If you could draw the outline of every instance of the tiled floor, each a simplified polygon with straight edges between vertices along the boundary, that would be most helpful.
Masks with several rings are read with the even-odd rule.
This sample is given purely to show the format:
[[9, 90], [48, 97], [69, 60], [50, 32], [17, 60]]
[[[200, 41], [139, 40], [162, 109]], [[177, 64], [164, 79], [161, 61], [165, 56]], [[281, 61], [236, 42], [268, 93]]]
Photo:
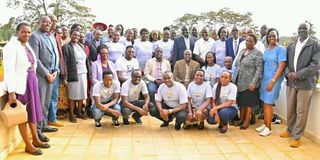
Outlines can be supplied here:
[[59, 132], [47, 134], [50, 139], [51, 149], [43, 149], [44, 154], [41, 156], [34, 156], [24, 153], [24, 144], [22, 144], [7, 158], [11, 160], [28, 160], [32, 159], [51, 160], [55, 160], [64, 159], [69, 160], [73, 159], [78, 160], [95, 160], [104, 159], [113, 160], [122, 159], [126, 160], [135, 159], [165, 159], [163, 160], [190, 159], [194, 160], [203, 159], [213, 160], [228, 159], [232, 160], [245, 159], [250, 159], [263, 160], [268, 159], [281, 160], [292, 159], [299, 160], [320, 159], [320, 145], [313, 142], [306, 138], [302, 138], [302, 145], [298, 148], [293, 148], [289, 147], [289, 139], [282, 139], [277, 135], [285, 129], [285, 125], [273, 125], [273, 134], [268, 137], [260, 137], [254, 128], [263, 121], [259, 121], [256, 126], [252, 126], [248, 129], [243, 131], [231, 126], [226, 134], [220, 134], [217, 129], [217, 126], [212, 126], [206, 125], [205, 130], [201, 131], [197, 129], [175, 131], [172, 122], [168, 128], [159, 128], [161, 122], [149, 116], [142, 118], [144, 125], [136, 125], [131, 119], [130, 126], [125, 126], [121, 125], [120, 128], [114, 128], [111, 124], [111, 118], [105, 117], [102, 121], [103, 128], [96, 130], [92, 119], [84, 121], [80, 120], [78, 124], [72, 124], [66, 121], [64, 127], [59, 128]]

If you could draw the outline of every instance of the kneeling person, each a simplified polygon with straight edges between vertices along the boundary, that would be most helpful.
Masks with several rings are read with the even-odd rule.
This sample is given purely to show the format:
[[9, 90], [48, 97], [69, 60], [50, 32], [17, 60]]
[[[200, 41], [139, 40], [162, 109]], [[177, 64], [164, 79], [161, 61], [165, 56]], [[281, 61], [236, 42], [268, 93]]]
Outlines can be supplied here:
[[[123, 83], [122, 85], [121, 92], [122, 106], [123, 124], [125, 125], [129, 125], [129, 120], [128, 122], [129, 115], [133, 112], [134, 112], [132, 116], [136, 123], [141, 124], [142, 124], [141, 117], [141, 116], [146, 115], [148, 114], [149, 110], [150, 107], [154, 107], [152, 103], [150, 103], [150, 98], [149, 96], [147, 87], [144, 81], [141, 80], [142, 76], [141, 70], [140, 69], [136, 69], [132, 71], [131, 78]], [[141, 91], [144, 97], [144, 100], [139, 100], [139, 98]]]
[[173, 77], [173, 73], [169, 71], [166, 71], [163, 75], [163, 79], [164, 83], [159, 86], [155, 99], [156, 101], [156, 109], [155, 107], [150, 110], [150, 112], [151, 116], [155, 117], [164, 122], [162, 123], [160, 127], [164, 127], [168, 126], [170, 121], [175, 117], [176, 117], [175, 129], [180, 130], [182, 122], [183, 123], [185, 123], [187, 115], [186, 109], [187, 103], [188, 102], [186, 89], [183, 84], [174, 81]]
[[105, 112], [110, 115], [112, 116], [112, 120], [115, 127], [119, 127], [118, 117], [121, 115], [121, 108], [119, 104], [118, 103], [120, 95], [120, 84], [117, 80], [113, 80], [113, 73], [110, 71], [106, 71], [108, 72], [103, 72], [103, 81], [98, 82], [94, 85], [92, 94], [94, 102], [92, 106], [93, 116], [95, 120], [95, 124], [97, 128], [101, 128], [101, 122], [100, 124], [101, 119]]

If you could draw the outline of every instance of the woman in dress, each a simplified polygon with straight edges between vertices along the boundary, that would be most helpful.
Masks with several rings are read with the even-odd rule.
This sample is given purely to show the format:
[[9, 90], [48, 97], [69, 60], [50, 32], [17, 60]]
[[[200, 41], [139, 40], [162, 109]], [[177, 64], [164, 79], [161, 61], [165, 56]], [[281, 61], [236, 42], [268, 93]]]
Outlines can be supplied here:
[[[48, 144], [40, 141], [37, 134], [37, 123], [43, 120], [43, 117], [38, 86], [38, 80], [36, 76], [36, 69], [37, 65], [36, 61], [36, 57], [33, 51], [28, 42], [31, 35], [31, 28], [29, 24], [25, 23], [21, 23], [16, 27], [17, 37], [12, 37], [6, 45], [3, 50], [4, 83], [6, 84], [6, 87], [9, 94], [9, 104], [16, 103], [17, 99], [27, 106], [28, 120], [26, 123], [20, 124], [18, 125], [20, 133], [26, 145], [25, 152], [29, 153], [33, 155], [41, 155], [42, 151], [36, 148], [48, 148], [51, 146]], [[27, 123], [28, 123], [30, 129], [32, 134], [32, 144], [29, 139], [29, 135], [27, 129]]]
[[278, 44], [279, 38], [279, 34], [277, 30], [271, 27], [267, 32], [267, 43], [268, 45], [263, 55], [263, 61], [264, 67], [261, 86], [260, 100], [264, 102], [263, 108], [264, 114], [264, 124], [256, 129], [260, 134], [262, 136], [267, 136], [271, 134], [271, 124], [273, 113], [273, 108], [272, 108], [275, 104], [275, 100], [278, 98], [284, 76], [283, 73], [286, 63], [287, 59], [286, 58], [286, 52], [285, 48]]
[[205, 72], [205, 81], [208, 81], [212, 87], [213, 86], [219, 81], [219, 80], [221, 68], [220, 66], [216, 64], [216, 57], [214, 53], [210, 51], [206, 54], [205, 60], [205, 64], [202, 68]]
[[218, 31], [219, 40], [214, 43], [213, 44], [211, 50], [216, 56], [216, 63], [221, 67], [225, 66], [224, 65], [224, 59], [226, 55], [226, 40], [228, 35], [226, 27], [221, 27]]
[[240, 108], [240, 129], [247, 129], [249, 126], [250, 117], [252, 112], [252, 107], [258, 104], [259, 100], [259, 90], [260, 78], [262, 73], [263, 67], [263, 56], [261, 52], [254, 47], [257, 42], [257, 37], [252, 34], [247, 37], [246, 42], [246, 48], [241, 51], [240, 54], [236, 60], [235, 67], [236, 67], [233, 78], [233, 82], [237, 85], [238, 89], [238, 94], [237, 103]]
[[87, 99], [87, 78], [88, 78], [90, 74], [89, 63], [88, 58], [87, 58], [83, 47], [79, 42], [80, 32], [75, 30], [71, 32], [71, 42], [63, 46], [63, 50], [65, 61], [65, 63], [67, 67], [67, 78], [64, 83], [67, 83], [68, 89], [68, 98], [70, 102], [70, 116], [69, 118], [70, 122], [76, 123], [77, 122], [76, 117], [74, 113], [74, 109], [77, 103], [78, 113], [78, 117], [82, 119], [87, 119], [87, 116], [82, 113], [83, 101], [83, 100]]

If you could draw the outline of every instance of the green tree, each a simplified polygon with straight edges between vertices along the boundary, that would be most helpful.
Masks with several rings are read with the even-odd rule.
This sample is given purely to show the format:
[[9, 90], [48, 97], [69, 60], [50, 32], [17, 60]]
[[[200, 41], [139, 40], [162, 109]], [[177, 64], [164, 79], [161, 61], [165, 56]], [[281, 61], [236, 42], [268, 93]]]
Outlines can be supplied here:
[[89, 26], [93, 22], [95, 17], [91, 12], [90, 8], [82, 5], [85, 0], [22, 0], [8, 0], [7, 5], [8, 7], [16, 9], [22, 7], [24, 13], [17, 18], [15, 24], [17, 24], [23, 21], [29, 22], [33, 28], [36, 26], [38, 19], [41, 15], [47, 15], [52, 14], [58, 17], [58, 23], [63, 24], [70, 25], [74, 23], [80, 23], [85, 26]]
[[14, 34], [13, 24], [15, 20], [15, 19], [16, 18], [12, 17], [10, 18], [8, 23], [3, 25], [0, 25], [0, 41], [8, 41]]

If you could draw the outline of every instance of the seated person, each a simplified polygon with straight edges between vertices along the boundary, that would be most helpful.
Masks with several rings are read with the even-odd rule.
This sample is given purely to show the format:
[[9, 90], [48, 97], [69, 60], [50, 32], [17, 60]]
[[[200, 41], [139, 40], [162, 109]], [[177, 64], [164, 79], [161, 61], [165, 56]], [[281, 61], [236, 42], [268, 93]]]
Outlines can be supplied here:
[[174, 81], [172, 72], [168, 71], [166, 71], [163, 75], [163, 79], [164, 83], [159, 86], [155, 99], [156, 101], [156, 107], [151, 108], [150, 111], [150, 115], [157, 118], [163, 122], [160, 126], [160, 127], [164, 127], [168, 126], [170, 121], [172, 121], [173, 117], [176, 117], [175, 129], [180, 131], [181, 127], [181, 123], [185, 123], [187, 115], [186, 108], [188, 100], [187, 99], [187, 95], [186, 88], [180, 83]]
[[155, 104], [155, 94], [157, 90], [158, 87], [163, 83], [162, 78], [162, 74], [166, 71], [171, 71], [171, 68], [169, 60], [163, 59], [163, 49], [159, 47], [155, 49], [155, 57], [151, 59], [147, 60], [144, 72], [144, 77], [145, 77], [149, 93], [150, 98], [152, 103]]
[[231, 80], [231, 73], [227, 71], [225, 71], [221, 74], [220, 78], [220, 82], [214, 85], [213, 90], [213, 94], [212, 107], [209, 112], [208, 121], [208, 123], [213, 124], [215, 123], [213, 119], [215, 119], [219, 125], [220, 133], [226, 133], [228, 129], [228, 122], [232, 120], [237, 115], [238, 111], [236, 106], [237, 86], [230, 82]]
[[120, 83], [116, 80], [113, 79], [113, 73], [110, 71], [105, 71], [107, 72], [103, 72], [103, 81], [100, 81], [95, 84], [93, 88], [93, 92], [92, 95], [94, 102], [92, 106], [93, 117], [95, 121], [95, 125], [97, 128], [101, 128], [101, 122], [100, 124], [101, 119], [105, 112], [110, 115], [112, 116], [113, 125], [116, 127], [119, 127], [118, 117], [121, 115], [121, 108], [118, 102], [120, 95]]
[[232, 65], [233, 61], [233, 58], [230, 56], [226, 56], [224, 59], [224, 67], [221, 68], [221, 73], [225, 71], [227, 71], [231, 73], [232, 75], [233, 73]]
[[[150, 98], [149, 96], [147, 87], [144, 81], [141, 80], [142, 76], [142, 73], [140, 69], [136, 69], [132, 71], [131, 75], [131, 79], [128, 80], [123, 83], [122, 86], [121, 90], [122, 108], [123, 124], [125, 125], [129, 125], [129, 120], [128, 122], [129, 115], [133, 112], [134, 112], [132, 116], [136, 123], [138, 124], [142, 124], [140, 117], [148, 114], [149, 108], [153, 107], [153, 103], [150, 103]], [[142, 93], [144, 98], [144, 100], [139, 100], [140, 93]]]
[[116, 61], [115, 66], [116, 64], [116, 69], [118, 77], [119, 80], [121, 84], [127, 80], [130, 79], [132, 71], [132, 70], [137, 69], [139, 69], [139, 63], [135, 57], [134, 59], [134, 54], [135, 54], [133, 46], [127, 46], [125, 52], [125, 57], [121, 57]]
[[200, 67], [199, 63], [191, 59], [192, 57], [192, 51], [190, 50], [185, 50], [184, 53], [184, 59], [180, 60], [175, 63], [174, 68], [173, 74], [174, 76], [174, 80], [183, 84], [184, 84], [185, 88], [187, 88], [188, 84], [192, 81], [193, 81], [196, 70], [198, 70]]
[[[211, 104], [212, 94], [212, 89], [209, 83], [204, 82], [204, 79], [205, 73], [203, 69], [198, 69], [195, 74], [195, 81], [191, 82], [188, 87], [187, 91], [188, 95], [188, 112], [187, 123], [195, 121], [196, 122], [200, 122], [198, 126], [198, 129], [204, 129], [204, 121], [205, 117], [204, 113], [207, 111], [207, 107]], [[189, 128], [189, 125], [186, 127]]]

